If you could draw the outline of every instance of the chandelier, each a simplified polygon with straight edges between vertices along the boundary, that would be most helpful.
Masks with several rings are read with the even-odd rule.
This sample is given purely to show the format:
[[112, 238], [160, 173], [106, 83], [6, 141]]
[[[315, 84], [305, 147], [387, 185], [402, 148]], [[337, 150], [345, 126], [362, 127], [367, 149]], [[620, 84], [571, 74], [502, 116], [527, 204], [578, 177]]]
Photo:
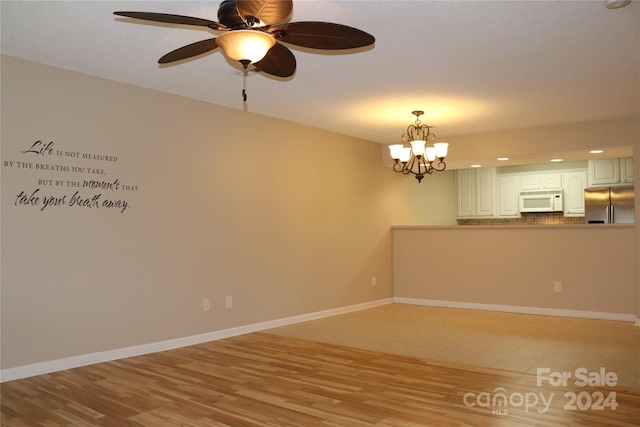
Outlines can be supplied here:
[[[422, 111], [413, 111], [412, 114], [416, 116], [415, 123], [407, 127], [407, 131], [401, 136], [402, 144], [397, 144], [389, 145], [390, 155], [394, 160], [393, 171], [405, 174], [413, 174], [419, 183], [424, 178], [425, 174], [431, 174], [435, 171], [444, 171], [446, 167], [444, 160], [448, 152], [448, 143], [442, 142], [434, 143], [433, 146], [426, 147], [426, 142], [435, 140], [435, 134], [431, 132], [430, 126], [421, 123], [420, 116], [425, 113]], [[408, 143], [412, 147], [405, 147], [403, 143]], [[437, 164], [434, 164], [437, 158]]]

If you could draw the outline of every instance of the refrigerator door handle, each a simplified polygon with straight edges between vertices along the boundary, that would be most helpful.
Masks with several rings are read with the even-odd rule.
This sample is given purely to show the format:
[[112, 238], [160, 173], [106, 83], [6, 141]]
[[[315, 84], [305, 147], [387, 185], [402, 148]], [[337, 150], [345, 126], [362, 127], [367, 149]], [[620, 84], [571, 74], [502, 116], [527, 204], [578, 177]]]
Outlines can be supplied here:
[[609, 218], [609, 223], [614, 223], [615, 221], [615, 217], [614, 206], [612, 205], [608, 207], [609, 211], [610, 211], [608, 216]]

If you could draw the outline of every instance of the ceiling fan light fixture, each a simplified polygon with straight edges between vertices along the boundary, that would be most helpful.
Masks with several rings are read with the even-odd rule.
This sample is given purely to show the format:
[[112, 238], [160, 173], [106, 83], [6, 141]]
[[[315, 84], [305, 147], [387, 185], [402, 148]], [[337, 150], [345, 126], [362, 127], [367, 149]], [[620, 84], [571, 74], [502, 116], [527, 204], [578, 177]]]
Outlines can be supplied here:
[[216, 42], [228, 58], [234, 61], [241, 62], [256, 63], [263, 59], [267, 53], [276, 43], [275, 39], [269, 34], [255, 30], [233, 30], [224, 33], [216, 38]]

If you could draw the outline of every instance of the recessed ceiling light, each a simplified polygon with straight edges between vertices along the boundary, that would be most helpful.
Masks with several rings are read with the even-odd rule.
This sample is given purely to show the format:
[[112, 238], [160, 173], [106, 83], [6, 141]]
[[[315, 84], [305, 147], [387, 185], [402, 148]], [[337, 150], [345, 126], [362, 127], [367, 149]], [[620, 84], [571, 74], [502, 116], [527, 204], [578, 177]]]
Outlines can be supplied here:
[[479, 168], [482, 166], [479, 164], [473, 164], [469, 166], [472, 168]]
[[600, 149], [595, 149], [588, 152], [591, 154], [600, 154], [604, 152], [604, 150]]
[[564, 159], [557, 158], [555, 159], [551, 159], [550, 162], [562, 162], [563, 160]]
[[506, 161], [510, 159], [507, 157], [500, 157], [496, 159], [499, 161]]

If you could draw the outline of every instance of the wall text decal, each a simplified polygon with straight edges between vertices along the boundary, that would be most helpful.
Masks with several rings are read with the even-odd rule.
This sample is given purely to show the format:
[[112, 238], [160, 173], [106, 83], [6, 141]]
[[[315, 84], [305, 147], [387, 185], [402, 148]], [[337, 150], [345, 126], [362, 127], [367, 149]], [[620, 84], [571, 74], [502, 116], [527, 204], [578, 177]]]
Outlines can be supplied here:
[[[124, 183], [118, 178], [108, 178], [107, 167], [118, 162], [120, 158], [112, 155], [82, 152], [59, 149], [53, 141], [45, 143], [39, 140], [20, 150], [21, 160], [3, 160], [3, 167], [44, 173], [37, 180], [37, 187], [26, 190], [21, 189], [16, 192], [14, 207], [37, 207], [41, 212], [56, 207], [82, 208], [97, 210], [102, 209], [118, 211], [122, 214], [133, 206], [126, 197], [128, 192], [138, 192], [138, 186], [130, 183]], [[47, 172], [70, 174], [68, 177], [46, 177]], [[74, 163], [83, 162], [82, 166], [68, 164], [68, 159], [73, 159]]]

